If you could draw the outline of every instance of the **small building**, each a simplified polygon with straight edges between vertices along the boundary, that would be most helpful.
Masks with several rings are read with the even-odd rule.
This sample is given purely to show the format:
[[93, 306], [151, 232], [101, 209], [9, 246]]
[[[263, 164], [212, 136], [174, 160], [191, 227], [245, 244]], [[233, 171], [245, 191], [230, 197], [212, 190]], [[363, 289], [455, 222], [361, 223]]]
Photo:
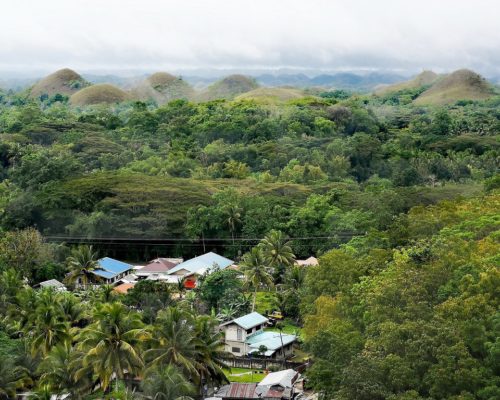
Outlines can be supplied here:
[[278, 332], [264, 330], [268, 323], [268, 319], [257, 312], [253, 312], [246, 315], [227, 322], [220, 325], [220, 329], [224, 332], [225, 338], [225, 351], [234, 355], [242, 357], [250, 354], [274, 358], [293, 356], [293, 345], [297, 338], [295, 335], [285, 334]]
[[140, 279], [145, 279], [152, 275], [167, 274], [171, 269], [175, 267], [179, 264], [183, 262], [183, 258], [156, 258], [148, 263], [147, 265], [139, 269], [135, 272], [139, 280]]
[[46, 281], [41, 282], [37, 285], [35, 286], [42, 289], [45, 288], [51, 288], [57, 291], [66, 291], [67, 289], [64, 284], [59, 281], [55, 279], [51, 279]]
[[186, 278], [185, 287], [191, 289], [196, 287], [197, 277], [209, 273], [217, 269], [224, 269], [229, 267], [235, 263], [231, 260], [212, 252], [210, 252], [178, 264], [167, 272], [168, 275], [177, 276], [181, 278]]
[[96, 276], [96, 277], [99, 282], [103, 282], [109, 284], [115, 284], [129, 274], [133, 270], [133, 266], [124, 262], [113, 259], [114, 258], [105, 257], [98, 260], [98, 268], [91, 272]]
[[254, 399], [271, 400], [290, 400], [303, 391], [296, 388], [298, 383], [301, 378], [300, 374], [292, 369], [270, 373], [259, 383], [231, 383], [220, 388], [220, 390], [214, 395], [213, 399], [232, 400], [250, 400]]
[[319, 263], [317, 258], [313, 256], [310, 257], [304, 260], [297, 260], [295, 261], [296, 265], [301, 266], [317, 266], [318, 264]]

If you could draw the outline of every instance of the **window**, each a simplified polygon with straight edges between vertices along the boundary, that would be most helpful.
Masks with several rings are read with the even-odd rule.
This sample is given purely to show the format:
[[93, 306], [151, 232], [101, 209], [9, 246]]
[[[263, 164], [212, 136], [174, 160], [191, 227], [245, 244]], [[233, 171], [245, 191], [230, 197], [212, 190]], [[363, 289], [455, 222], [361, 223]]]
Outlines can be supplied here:
[[232, 352], [235, 353], [240, 353], [240, 348], [236, 347], [232, 347]]
[[252, 329], [250, 329], [246, 331], [247, 335], [251, 334], [252, 333]]
[[239, 328], [237, 328], [237, 340], [241, 340], [240, 341], [242, 340], [242, 330]]

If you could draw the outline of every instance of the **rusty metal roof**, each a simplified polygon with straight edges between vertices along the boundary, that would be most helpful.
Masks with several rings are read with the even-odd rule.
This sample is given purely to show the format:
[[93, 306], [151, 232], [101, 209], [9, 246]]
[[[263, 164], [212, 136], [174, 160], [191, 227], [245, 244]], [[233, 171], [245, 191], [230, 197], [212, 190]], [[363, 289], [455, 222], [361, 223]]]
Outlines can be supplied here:
[[259, 397], [255, 393], [255, 389], [258, 384], [252, 383], [231, 383], [228, 392], [224, 398], [231, 399], [255, 399]]

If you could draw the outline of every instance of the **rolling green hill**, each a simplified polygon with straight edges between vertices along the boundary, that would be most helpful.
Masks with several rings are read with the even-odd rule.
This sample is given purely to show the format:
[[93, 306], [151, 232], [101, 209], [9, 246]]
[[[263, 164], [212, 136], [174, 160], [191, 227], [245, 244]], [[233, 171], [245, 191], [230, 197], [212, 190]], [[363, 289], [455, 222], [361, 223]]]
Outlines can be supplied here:
[[461, 100], [483, 100], [489, 98], [494, 94], [493, 87], [480, 75], [470, 70], [462, 69], [454, 72], [446, 76], [439, 80], [428, 89], [415, 99], [414, 103], [418, 105], [440, 105], [451, 104]]
[[265, 87], [261, 87], [239, 95], [235, 98], [236, 100], [249, 99], [255, 100], [259, 102], [266, 103], [275, 103], [284, 102], [301, 98], [305, 96], [304, 92], [300, 89], [284, 87], [277, 87], [271, 88]]
[[254, 79], [243, 75], [231, 75], [220, 80], [216, 82], [198, 95], [198, 99], [201, 101], [208, 101], [218, 99], [228, 99], [230, 100], [242, 94], [258, 88], [258, 85]]
[[422, 72], [418, 75], [411, 79], [406, 81], [390, 85], [385, 85], [380, 87], [376, 89], [375, 94], [380, 95], [386, 94], [403, 90], [412, 89], [416, 89], [425, 86], [433, 84], [439, 77], [439, 75], [429, 70], [427, 70]]
[[132, 96], [142, 100], [153, 100], [160, 105], [176, 99], [181, 99], [190, 100], [194, 98], [195, 94], [194, 89], [184, 80], [165, 72], [158, 72], [153, 74], [134, 88], [132, 91]]

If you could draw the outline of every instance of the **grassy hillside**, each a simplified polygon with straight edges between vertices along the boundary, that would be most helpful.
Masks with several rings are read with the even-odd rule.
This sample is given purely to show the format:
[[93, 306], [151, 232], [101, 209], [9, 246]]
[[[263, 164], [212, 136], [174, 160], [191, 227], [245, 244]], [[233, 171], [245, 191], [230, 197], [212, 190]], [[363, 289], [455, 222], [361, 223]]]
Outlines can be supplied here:
[[194, 98], [195, 94], [194, 90], [187, 82], [168, 73], [164, 72], [158, 72], [153, 74], [134, 88], [132, 91], [132, 96], [144, 100], [153, 100], [160, 105], [176, 99], [181, 99], [190, 100]]
[[246, 99], [250, 99], [255, 100], [259, 102], [266, 103], [275, 103], [284, 102], [301, 98], [305, 96], [303, 91], [295, 88], [276, 87], [274, 88], [261, 87], [242, 94], [236, 97], [236, 100]]
[[233, 99], [239, 95], [258, 88], [258, 85], [254, 79], [243, 75], [230, 75], [208, 87], [208, 88], [199, 94], [198, 98], [202, 101], [208, 101], [218, 99]]
[[391, 85], [383, 86], [380, 87], [374, 92], [378, 95], [383, 95], [388, 93], [411, 89], [416, 89], [420, 87], [430, 85], [434, 83], [439, 77], [439, 75], [429, 70], [425, 70], [415, 77], [409, 80]]
[[480, 75], [472, 71], [465, 69], [461, 69], [450, 74], [437, 81], [434, 85], [424, 92], [415, 100], [415, 104], [420, 105], [437, 105], [452, 104], [459, 100], [483, 100], [491, 97], [494, 93], [491, 85]]
[[57, 71], [49, 75], [38, 82], [33, 86], [30, 92], [30, 97], [39, 97], [43, 95], [54, 96], [52, 95], [59, 94], [72, 95], [84, 87], [90, 85], [80, 75], [71, 69], [66, 68]]
[[104, 103], [110, 104], [124, 101], [130, 98], [129, 94], [122, 90], [110, 84], [97, 84], [81, 90], [71, 96], [70, 101], [71, 104], [77, 106], [83, 106]]

